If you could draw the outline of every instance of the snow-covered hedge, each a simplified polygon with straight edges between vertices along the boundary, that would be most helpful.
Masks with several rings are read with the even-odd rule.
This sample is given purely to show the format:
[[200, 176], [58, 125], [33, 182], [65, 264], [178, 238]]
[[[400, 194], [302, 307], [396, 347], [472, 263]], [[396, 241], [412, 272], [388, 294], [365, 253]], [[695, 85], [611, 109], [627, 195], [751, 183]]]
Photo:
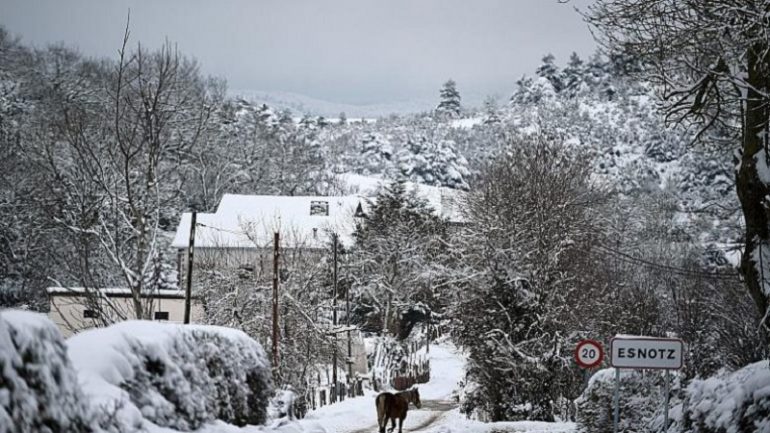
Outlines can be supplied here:
[[695, 433], [728, 433], [751, 432], [770, 433], [770, 368], [766, 360], [749, 365], [732, 373], [722, 373], [706, 379], [695, 379], [687, 386], [687, 400], [683, 406], [685, 415], [684, 431]]
[[105, 413], [112, 413], [117, 426], [141, 424], [143, 418], [155, 424], [179, 430], [193, 430], [205, 423], [216, 419], [237, 425], [261, 424], [266, 421], [267, 407], [272, 391], [271, 373], [265, 353], [261, 346], [242, 332], [219, 327], [164, 324], [156, 322], [128, 321], [105, 328], [83, 332], [69, 339], [67, 343], [73, 364], [78, 371], [86, 392]]
[[[643, 432], [653, 432], [662, 430], [662, 419], [661, 404], [664, 390], [663, 373], [651, 371], [643, 373], [632, 370], [621, 370], [620, 391], [620, 417], [619, 430], [626, 433]], [[609, 433], [613, 431], [613, 400], [615, 385], [615, 371], [612, 367], [598, 371], [592, 376], [587, 387], [581, 396], [575, 401], [577, 405], [577, 417], [578, 433]], [[678, 376], [672, 373], [671, 380], [671, 389], [676, 389], [678, 385]], [[672, 399], [672, 404], [677, 402]]]
[[76, 374], [67, 356], [67, 351], [60, 332], [44, 315], [18, 311], [1, 311], [0, 316], [0, 433], [91, 432], [88, 408], [78, 386]]

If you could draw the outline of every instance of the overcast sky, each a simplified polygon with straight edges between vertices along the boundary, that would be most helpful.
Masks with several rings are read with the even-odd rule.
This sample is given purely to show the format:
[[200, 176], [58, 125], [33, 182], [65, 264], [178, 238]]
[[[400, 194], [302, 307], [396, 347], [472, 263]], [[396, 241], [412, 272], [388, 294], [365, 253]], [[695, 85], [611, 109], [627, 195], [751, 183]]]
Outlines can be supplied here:
[[52, 42], [63, 42], [90, 56], [114, 56], [120, 44], [127, 13], [130, 8], [132, 41], [158, 47], [166, 38], [176, 43], [183, 52], [198, 59], [206, 73], [225, 78], [230, 89], [293, 92], [331, 101], [360, 104], [436, 97], [440, 84], [450, 77], [457, 81], [460, 92], [470, 95], [509, 95], [518, 77], [535, 69], [544, 53], [552, 51], [562, 63], [573, 50], [586, 57], [596, 48], [589, 31], [573, 7], [583, 8], [591, 0], [573, 0], [567, 5], [553, 0], [151, 0], [0, 0], [0, 23], [27, 43], [41, 47]]

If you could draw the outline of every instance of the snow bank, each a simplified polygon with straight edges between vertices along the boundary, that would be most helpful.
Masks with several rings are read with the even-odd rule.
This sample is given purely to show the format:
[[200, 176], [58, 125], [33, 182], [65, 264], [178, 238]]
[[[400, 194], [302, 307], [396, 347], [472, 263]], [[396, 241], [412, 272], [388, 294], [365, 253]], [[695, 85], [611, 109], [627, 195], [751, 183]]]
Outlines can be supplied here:
[[0, 316], [0, 433], [65, 432], [90, 432], [88, 409], [77, 383], [77, 376], [68, 358], [62, 336], [54, 324], [41, 314], [17, 311], [1, 311]]
[[101, 421], [101, 429], [118, 430], [123, 426], [142, 426], [145, 419], [159, 426], [182, 430], [192, 430], [216, 419], [238, 425], [265, 423], [267, 406], [272, 390], [271, 376], [268, 361], [261, 346], [242, 332], [220, 327], [180, 325], [141, 321], [127, 321], [105, 328], [82, 332], [67, 341], [69, 355], [82, 383], [84, 391], [99, 410], [112, 416]]
[[687, 388], [687, 417], [691, 423], [693, 432], [716, 432], [735, 433], [749, 431], [763, 433], [770, 433], [770, 368], [766, 360], [749, 365], [732, 373], [722, 373], [706, 379], [694, 379]]

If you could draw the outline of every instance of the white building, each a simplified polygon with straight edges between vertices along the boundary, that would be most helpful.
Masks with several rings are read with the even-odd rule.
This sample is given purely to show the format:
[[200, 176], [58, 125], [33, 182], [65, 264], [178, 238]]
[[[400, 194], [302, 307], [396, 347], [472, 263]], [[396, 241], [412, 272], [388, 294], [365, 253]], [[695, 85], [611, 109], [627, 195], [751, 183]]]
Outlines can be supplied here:
[[[134, 317], [134, 308], [130, 290], [126, 288], [119, 288], [87, 289], [80, 287], [49, 287], [47, 289], [50, 309], [48, 315], [51, 320], [57, 325], [64, 336], [68, 337], [79, 331]], [[183, 323], [185, 304], [185, 295], [183, 290], [156, 290], [152, 294], [142, 295], [142, 306], [149, 312], [152, 320], [166, 321], [176, 323]], [[191, 305], [191, 322], [196, 323], [202, 316], [203, 312], [199, 303], [193, 298]]]

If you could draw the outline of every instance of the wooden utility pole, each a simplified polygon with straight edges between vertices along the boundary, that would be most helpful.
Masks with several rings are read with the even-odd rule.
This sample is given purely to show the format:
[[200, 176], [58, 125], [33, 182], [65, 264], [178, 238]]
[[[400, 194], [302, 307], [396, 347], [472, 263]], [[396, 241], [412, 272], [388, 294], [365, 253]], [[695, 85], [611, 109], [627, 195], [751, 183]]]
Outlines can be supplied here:
[[273, 261], [273, 285], [272, 308], [272, 359], [274, 372], [278, 368], [279, 362], [279, 339], [278, 296], [279, 274], [279, 241], [280, 243], [279, 233], [275, 231], [274, 236]]
[[191, 308], [191, 301], [192, 281], [194, 258], [194, 248], [196, 225], [197, 225], [196, 221], [197, 211], [192, 211], [191, 216], [190, 231], [188, 245], [187, 269], [186, 276], [185, 307], [183, 324], [190, 324]]
[[334, 334], [333, 341], [334, 346], [333, 349], [333, 370], [332, 379], [334, 386], [334, 392], [333, 401], [336, 401], [338, 392], [337, 385], [337, 351], [338, 349], [336, 328], [337, 324], [337, 288], [338, 290], [337, 281], [337, 269], [338, 265], [337, 254], [337, 245], [338, 241], [336, 232], [333, 235], [333, 330]]
[[350, 283], [346, 287], [346, 327], [348, 328], [347, 335], [347, 346], [348, 352], [347, 356], [348, 374], [348, 383], [352, 385], [353, 367], [352, 350], [352, 346], [350, 326]]

